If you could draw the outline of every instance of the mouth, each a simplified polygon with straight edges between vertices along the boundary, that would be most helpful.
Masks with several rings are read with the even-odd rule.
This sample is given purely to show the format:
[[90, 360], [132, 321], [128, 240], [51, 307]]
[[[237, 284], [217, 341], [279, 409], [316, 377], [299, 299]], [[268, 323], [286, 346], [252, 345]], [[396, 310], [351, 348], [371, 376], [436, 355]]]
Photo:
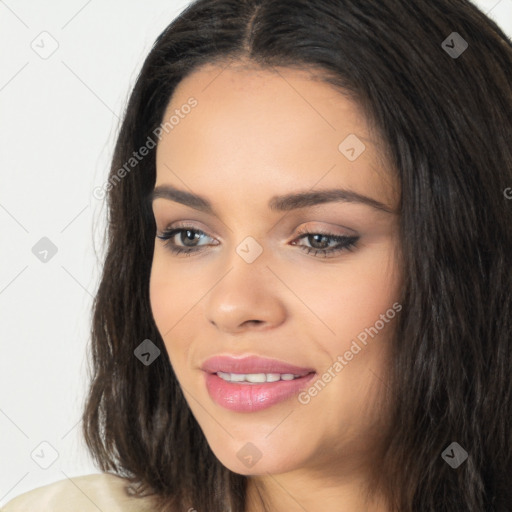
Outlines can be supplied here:
[[311, 368], [301, 367], [276, 360], [252, 356], [240, 358], [229, 356], [216, 356], [207, 360], [201, 368], [205, 373], [205, 385], [212, 400], [217, 404], [232, 411], [241, 412], [255, 412], [275, 405], [291, 398], [305, 388], [316, 375], [316, 371]]
[[245, 374], [233, 373], [217, 372], [214, 374], [228, 382], [234, 382], [244, 384], [260, 384], [269, 382], [286, 381], [296, 380], [305, 376], [303, 375], [297, 375], [289, 373], [285, 373], [281, 374], [277, 373], [253, 373]]
[[280, 379], [275, 379], [275, 375], [284, 376], [284, 380], [291, 380], [295, 377], [302, 377], [316, 370], [308, 367], [302, 367], [278, 360], [255, 356], [236, 357], [229, 355], [218, 355], [210, 358], [204, 362], [201, 368], [202, 370], [211, 374], [215, 373], [224, 374], [249, 376], [248, 382], [262, 382], [262, 374], [266, 376], [270, 375], [270, 382]]

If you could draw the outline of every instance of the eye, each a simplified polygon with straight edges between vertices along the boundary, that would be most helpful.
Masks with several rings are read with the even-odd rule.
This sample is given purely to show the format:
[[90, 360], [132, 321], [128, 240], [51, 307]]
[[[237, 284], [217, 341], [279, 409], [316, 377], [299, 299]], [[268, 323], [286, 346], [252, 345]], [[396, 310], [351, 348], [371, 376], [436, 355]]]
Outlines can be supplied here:
[[[291, 245], [296, 245], [308, 254], [314, 251], [314, 256], [321, 255], [325, 258], [339, 253], [346, 250], [353, 250], [356, 246], [359, 236], [351, 236], [337, 235], [330, 233], [307, 231], [299, 231], [300, 236], [293, 241]], [[202, 246], [195, 243], [203, 237], [210, 238], [206, 233], [191, 226], [184, 226], [164, 231], [161, 235], [157, 235], [157, 238], [166, 241], [165, 246], [171, 253], [178, 254], [189, 255], [203, 251]], [[295, 241], [305, 239], [313, 246], [298, 245]], [[183, 244], [182, 246], [176, 244], [176, 237], [179, 242]], [[334, 246], [328, 247], [334, 242]]]
[[[311, 247], [300, 245], [298, 246], [308, 254], [312, 253], [314, 250], [314, 256], [321, 254], [325, 258], [339, 253], [346, 250], [351, 251], [356, 247], [356, 244], [359, 239], [359, 236], [354, 236], [336, 235], [331, 233], [308, 231], [299, 231], [300, 237], [295, 240], [299, 240], [305, 239], [313, 246]], [[337, 243], [332, 247], [328, 246], [333, 242]], [[295, 241], [291, 243], [296, 246]]]
[[[187, 255], [201, 251], [195, 243], [203, 235], [206, 237], [211, 238], [202, 231], [189, 226], [186, 226], [163, 231], [162, 235], [157, 235], [158, 238], [167, 242], [163, 245], [174, 254], [183, 254]], [[184, 248], [176, 245], [175, 238], [179, 233], [178, 240], [184, 244]]]

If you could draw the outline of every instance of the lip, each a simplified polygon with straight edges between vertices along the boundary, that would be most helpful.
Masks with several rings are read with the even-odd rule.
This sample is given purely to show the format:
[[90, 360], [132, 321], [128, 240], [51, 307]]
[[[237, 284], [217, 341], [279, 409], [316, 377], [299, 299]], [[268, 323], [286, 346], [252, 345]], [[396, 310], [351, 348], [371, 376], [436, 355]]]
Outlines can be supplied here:
[[315, 371], [315, 369], [306, 367], [301, 367], [277, 360], [255, 356], [236, 357], [219, 355], [210, 358], [205, 361], [201, 367], [202, 370], [211, 374], [219, 372], [248, 374], [253, 373], [270, 373], [291, 374], [304, 376]]
[[[316, 374], [315, 369], [302, 367], [276, 360], [253, 356], [238, 358], [230, 356], [216, 356], [205, 361], [201, 368], [205, 373], [205, 385], [212, 400], [224, 408], [237, 412], [256, 412], [275, 405], [288, 399], [307, 387]], [[301, 377], [288, 381], [280, 381], [257, 384], [229, 382], [216, 375], [217, 372], [236, 373], [275, 373], [300, 375]]]

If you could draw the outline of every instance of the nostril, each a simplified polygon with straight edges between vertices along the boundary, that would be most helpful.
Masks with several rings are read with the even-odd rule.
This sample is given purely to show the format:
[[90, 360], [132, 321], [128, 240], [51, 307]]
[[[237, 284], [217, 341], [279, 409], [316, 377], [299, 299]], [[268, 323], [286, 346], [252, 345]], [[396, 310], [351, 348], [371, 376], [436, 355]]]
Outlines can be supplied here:
[[263, 321], [259, 320], [250, 320], [244, 323], [255, 324], [260, 324], [264, 323]]

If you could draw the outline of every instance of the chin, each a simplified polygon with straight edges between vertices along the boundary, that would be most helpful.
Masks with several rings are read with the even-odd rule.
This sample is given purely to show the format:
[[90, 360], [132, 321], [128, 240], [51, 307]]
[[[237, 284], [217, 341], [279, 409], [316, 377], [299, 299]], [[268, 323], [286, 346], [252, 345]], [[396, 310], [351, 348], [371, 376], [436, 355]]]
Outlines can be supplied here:
[[227, 443], [225, 441], [220, 445], [209, 443], [212, 450], [219, 461], [230, 470], [236, 473], [245, 475], [274, 474], [285, 473], [291, 471], [304, 464], [303, 456], [304, 452], [302, 446], [299, 454], [298, 446], [284, 446], [271, 441], [263, 435], [259, 437], [255, 435], [246, 440], [242, 440], [236, 437]]
[[238, 459], [237, 457], [229, 456], [219, 460], [224, 466], [235, 473], [248, 476], [268, 474], [275, 474], [275, 475], [289, 472], [297, 469], [300, 465], [300, 463], [294, 463], [288, 460], [284, 460], [285, 456], [283, 455], [276, 460], [274, 456], [271, 460], [265, 460], [264, 456], [251, 467], [247, 466]]

